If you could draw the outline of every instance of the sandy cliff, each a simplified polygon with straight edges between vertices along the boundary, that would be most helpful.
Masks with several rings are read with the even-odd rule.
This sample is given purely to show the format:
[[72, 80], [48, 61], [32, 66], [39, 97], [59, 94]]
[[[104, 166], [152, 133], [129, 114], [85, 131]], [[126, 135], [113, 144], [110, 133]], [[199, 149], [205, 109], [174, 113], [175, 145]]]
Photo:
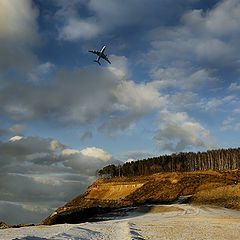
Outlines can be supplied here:
[[90, 221], [99, 214], [109, 212], [121, 208], [135, 206], [151, 202], [170, 203], [178, 200], [181, 196], [192, 195], [192, 202], [203, 204], [214, 204], [227, 207], [240, 209], [240, 183], [240, 170], [234, 170], [232, 171], [219, 172], [213, 171], [208, 171], [184, 173], [177, 172], [173, 173], [162, 173], [154, 174], [149, 176], [129, 178], [125, 177], [98, 180], [86, 190], [86, 192], [72, 200], [64, 206], [59, 208], [46, 219], [43, 222], [43, 224], [71, 223], [77, 223], [86, 221]]

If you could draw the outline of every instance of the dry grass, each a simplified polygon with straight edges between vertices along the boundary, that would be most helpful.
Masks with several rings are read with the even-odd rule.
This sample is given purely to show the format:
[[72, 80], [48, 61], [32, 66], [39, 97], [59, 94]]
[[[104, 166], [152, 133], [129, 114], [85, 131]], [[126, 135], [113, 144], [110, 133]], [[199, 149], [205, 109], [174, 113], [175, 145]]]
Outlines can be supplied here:
[[235, 209], [240, 209], [240, 184], [236, 184], [238, 185], [228, 185], [215, 188], [210, 188], [202, 190], [194, 194], [193, 199], [192, 198], [193, 203], [207, 204], [211, 204], [224, 207]]
[[198, 192], [206, 190], [211, 190], [216, 188], [223, 187], [223, 185], [225, 185], [224, 183], [216, 182], [212, 182], [208, 183], [205, 183], [199, 186], [196, 190], [196, 192]]

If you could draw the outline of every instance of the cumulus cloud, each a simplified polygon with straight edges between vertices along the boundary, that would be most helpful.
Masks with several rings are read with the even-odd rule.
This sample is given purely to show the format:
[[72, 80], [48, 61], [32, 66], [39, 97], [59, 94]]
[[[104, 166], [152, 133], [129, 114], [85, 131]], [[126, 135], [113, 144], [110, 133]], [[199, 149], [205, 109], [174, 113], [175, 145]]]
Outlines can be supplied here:
[[238, 42], [240, 31], [237, 27], [240, 21], [238, 12], [240, 9], [240, 3], [236, 0], [225, 0], [219, 2], [216, 6], [207, 11], [194, 9], [183, 14], [181, 23], [171, 28], [165, 27], [160, 27], [154, 30], [150, 31], [149, 38], [151, 39], [152, 49], [145, 56], [152, 68], [152, 78], [159, 81], [162, 86], [172, 87], [191, 88], [195, 90], [200, 87], [208, 85], [208, 89], [213, 89], [224, 83], [221, 78], [227, 74], [237, 74], [239, 67], [239, 57], [240, 48]]
[[50, 72], [54, 69], [55, 65], [49, 62], [45, 62], [47, 63], [40, 64], [31, 71], [28, 76], [29, 76], [29, 80], [34, 81], [32, 82], [37, 82], [45, 79], [43, 78], [46, 77], [47, 77]]
[[24, 137], [20, 136], [16, 136], [12, 137], [8, 140], [11, 142], [18, 141], [22, 139]]
[[[134, 28], [133, 34], [140, 27], [147, 27], [158, 24], [162, 25], [175, 20], [179, 17], [180, 13], [183, 12], [191, 1], [185, 1], [185, 4], [180, 1], [170, 1], [144, 0], [140, 2], [135, 0], [131, 1], [108, 0], [104, 0], [100, 2], [95, 0], [85, 1], [78, 0], [67, 3], [64, 1], [56, 1], [56, 3], [60, 8], [55, 15], [57, 18], [61, 16], [63, 23], [59, 29], [59, 35], [60, 39], [70, 41], [95, 38], [99, 36], [113, 32], [124, 31], [124, 28]], [[89, 17], [83, 17], [84, 10], [89, 13]], [[132, 17], [137, 8], [138, 14], [135, 14], [134, 18]], [[147, 19], [147, 21], [142, 21], [142, 19]], [[171, 9], [171, 11], [167, 10]]]
[[[101, 68], [77, 68], [71, 70], [60, 69], [55, 72], [54, 79], [45, 84], [40, 86], [28, 82], [23, 85], [16, 81], [15, 84], [9, 83], [6, 87], [0, 89], [1, 112], [12, 119], [20, 121], [26, 120], [43, 119], [54, 120], [55, 123], [62, 125], [84, 125], [94, 123], [100, 119], [100, 129], [111, 129], [124, 130], [131, 126], [136, 121], [155, 109], [159, 109], [164, 103], [164, 98], [159, 92], [157, 88], [150, 83], [136, 83], [125, 78], [128, 74], [127, 61], [125, 57], [121, 57], [115, 56], [116, 62], [111, 67]], [[15, 94], [15, 89], [18, 89], [18, 94]]]
[[111, 116], [98, 128], [102, 131], [111, 131], [112, 129], [119, 130], [117, 129], [124, 130], [128, 128], [134, 124], [138, 119], [154, 111], [155, 110], [159, 110], [165, 103], [165, 97], [160, 94], [157, 88], [156, 88], [150, 83], [142, 83], [138, 84], [132, 81], [121, 81], [112, 92], [117, 100], [114, 106], [117, 111], [117, 114]]
[[119, 79], [123, 79], [123, 80], [128, 78], [129, 73], [127, 72], [129, 71], [128, 66], [128, 59], [124, 56], [109, 55], [112, 62], [112, 64], [108, 66], [108, 70], [118, 77]]
[[36, 45], [38, 41], [37, 26], [37, 21], [38, 11], [33, 5], [31, 0], [26, 0], [20, 1], [14, 0], [12, 1], [1, 1], [0, 4], [0, 56], [1, 54], [0, 63], [0, 73], [4, 71], [15, 68], [14, 69], [26, 71], [30, 67], [31, 67], [36, 60], [34, 56], [30, 47]]
[[233, 110], [222, 122], [221, 129], [221, 131], [240, 131], [240, 125], [239, 116], [240, 112], [239, 103], [238, 101], [237, 107], [234, 109]]
[[229, 106], [229, 108], [237, 103], [237, 105], [239, 101], [237, 97], [233, 95], [230, 95], [219, 98], [221, 97], [217, 98], [215, 97], [202, 102], [202, 107], [204, 110], [205, 111], [215, 111], [219, 110], [224, 111], [223, 105], [224, 107]]
[[[43, 216], [46, 217], [53, 209], [62, 205], [82, 192], [90, 184], [96, 179], [96, 171], [104, 166], [112, 163], [115, 161], [109, 153], [102, 149], [94, 147], [85, 148], [80, 150], [76, 149], [71, 149], [65, 146], [55, 139], [45, 139], [37, 137], [22, 137], [16, 136], [7, 142], [0, 142], [0, 150], [1, 154], [0, 159], [1, 166], [0, 173], [0, 182], [5, 184], [0, 185], [1, 196], [0, 197], [0, 206], [5, 206], [4, 211], [1, 207], [1, 220], [6, 221], [12, 224], [28, 222], [40, 222]], [[18, 210], [24, 214], [16, 218], [11, 212], [11, 207]]]
[[164, 97], [161, 97], [161, 96], [157, 89], [153, 87], [151, 83], [149, 84], [143, 84], [145, 83], [137, 84], [132, 81], [122, 81], [117, 87], [114, 93], [117, 98], [119, 103], [128, 108], [133, 109], [138, 112], [147, 111], [151, 108], [154, 109], [163, 106], [164, 102]]
[[229, 87], [229, 90], [232, 91], [240, 91], [240, 84], [239, 84], [236, 82], [232, 82]]
[[160, 125], [158, 130], [154, 138], [159, 148], [163, 150], [178, 152], [186, 149], [190, 149], [194, 147], [210, 148], [214, 146], [209, 131], [204, 128], [200, 123], [189, 117], [187, 113], [183, 112], [179, 112], [175, 113], [164, 110], [160, 114]]
[[89, 157], [97, 158], [104, 161], [108, 161], [112, 159], [112, 156], [108, 153], [102, 149], [101, 149], [94, 147], [90, 147], [83, 149], [81, 152], [84, 156]]
[[[17, 82], [14, 84], [8, 84], [5, 89], [0, 89], [1, 93], [0, 100], [2, 104], [1, 108], [2, 111], [13, 119], [19, 120], [55, 117], [58, 122], [67, 123], [69, 122], [74, 123], [74, 122], [83, 123], [94, 120], [97, 117], [104, 111], [110, 111], [112, 98], [111, 94], [111, 90], [116, 84], [117, 79], [106, 71], [103, 71], [95, 69], [92, 71], [81, 69], [76, 69], [72, 71], [62, 70], [57, 71], [55, 78], [55, 81], [40, 87], [27, 83], [23, 85]], [[18, 94], [12, 94], [17, 87], [18, 89]], [[11, 99], [8, 95], [12, 95]]]
[[63, 156], [67, 156], [80, 153], [80, 151], [75, 149], [65, 148], [64, 150], [63, 148], [62, 154]]
[[157, 68], [157, 67], [151, 70], [151, 76], [155, 81], [152, 83], [157, 87], [158, 87], [162, 89], [167, 88], [179, 89], [184, 90], [191, 90], [202, 89], [207, 86], [215, 86], [218, 81], [217, 77], [213, 76], [211, 72], [206, 69], [199, 69], [180, 67]]
[[60, 39], [69, 40], [86, 39], [84, 40], [90, 39], [97, 36], [101, 31], [101, 30], [97, 22], [95, 22], [91, 20], [87, 20], [69, 19], [66, 25], [67, 26], [64, 26], [59, 35], [59, 37]]

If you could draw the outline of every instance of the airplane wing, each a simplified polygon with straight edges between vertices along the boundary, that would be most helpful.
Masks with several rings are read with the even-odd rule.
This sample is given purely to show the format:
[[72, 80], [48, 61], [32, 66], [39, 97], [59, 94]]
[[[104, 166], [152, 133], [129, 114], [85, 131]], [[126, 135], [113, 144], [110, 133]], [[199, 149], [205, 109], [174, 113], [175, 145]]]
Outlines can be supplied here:
[[97, 55], [101, 52], [98, 51], [90, 50], [87, 52], [90, 52]]
[[106, 57], [105, 55], [101, 57], [108, 62], [110, 65], [111, 63], [107, 57], [107, 56]]

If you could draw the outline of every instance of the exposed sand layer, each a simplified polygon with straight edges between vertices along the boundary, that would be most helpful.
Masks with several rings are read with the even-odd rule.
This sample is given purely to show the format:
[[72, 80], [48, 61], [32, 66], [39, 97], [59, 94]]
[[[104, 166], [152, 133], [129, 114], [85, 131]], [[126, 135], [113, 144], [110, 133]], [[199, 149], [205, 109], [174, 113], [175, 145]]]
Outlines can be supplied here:
[[8, 229], [0, 230], [0, 236], [2, 240], [19, 239], [31, 239], [44, 240], [49, 239], [60, 240], [64, 239], [85, 240], [92, 239], [104, 240], [102, 239], [110, 240], [114, 239], [125, 240], [142, 240], [147, 239], [182, 240], [195, 239], [202, 240], [206, 239], [215, 240], [235, 240], [240, 239], [240, 211], [226, 209], [224, 208], [201, 207], [184, 204], [174, 204], [172, 205], [156, 205], [148, 206], [150, 212], [139, 215], [139, 211], [132, 212], [126, 217], [113, 220], [91, 223], [75, 224], [77, 225], [68, 224], [48, 226], [39, 226], [16, 229]]
[[90, 191], [86, 197], [88, 199], [93, 199], [112, 200], [117, 200], [125, 198], [128, 195], [132, 193], [138, 189], [139, 188], [143, 186], [143, 184], [141, 183], [126, 183], [128, 184], [122, 183], [107, 183], [104, 185], [100, 185], [97, 187], [92, 187]]

